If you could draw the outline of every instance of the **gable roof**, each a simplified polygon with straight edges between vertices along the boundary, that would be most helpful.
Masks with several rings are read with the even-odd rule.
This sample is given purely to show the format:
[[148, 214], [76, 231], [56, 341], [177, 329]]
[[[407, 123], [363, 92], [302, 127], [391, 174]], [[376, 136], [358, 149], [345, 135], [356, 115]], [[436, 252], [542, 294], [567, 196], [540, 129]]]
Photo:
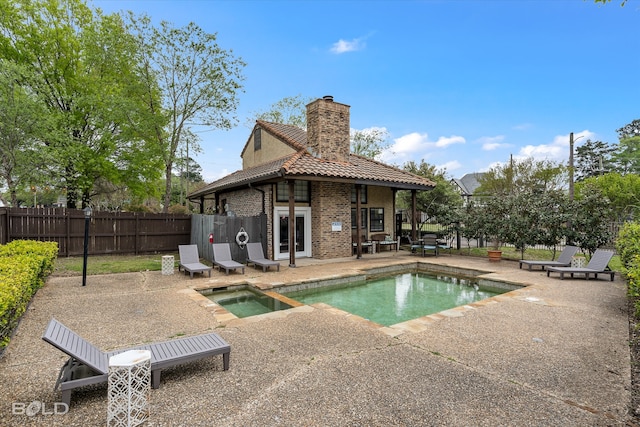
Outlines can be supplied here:
[[305, 149], [307, 142], [307, 135], [305, 130], [293, 125], [288, 125], [260, 120], [256, 120], [256, 124], [248, 138], [241, 152], [241, 156], [243, 156], [251, 140], [252, 135], [256, 128], [261, 128], [273, 135], [292, 148], [297, 151]]
[[480, 185], [479, 179], [485, 174], [478, 172], [474, 173], [465, 174], [462, 178], [453, 180], [459, 186], [461, 190], [463, 195], [468, 196], [472, 195], [475, 191]]
[[[234, 172], [188, 195], [188, 199], [194, 199], [222, 191], [226, 191], [266, 182], [273, 182], [289, 178], [313, 181], [327, 181], [350, 182], [357, 184], [392, 187], [400, 189], [430, 190], [436, 185], [427, 179], [392, 166], [350, 153], [348, 162], [340, 162], [330, 161], [312, 156], [307, 149], [307, 132], [295, 126], [268, 122], [257, 120], [256, 125], [269, 132], [288, 145], [295, 149], [296, 153], [255, 166]], [[242, 149], [245, 150], [249, 140]]]

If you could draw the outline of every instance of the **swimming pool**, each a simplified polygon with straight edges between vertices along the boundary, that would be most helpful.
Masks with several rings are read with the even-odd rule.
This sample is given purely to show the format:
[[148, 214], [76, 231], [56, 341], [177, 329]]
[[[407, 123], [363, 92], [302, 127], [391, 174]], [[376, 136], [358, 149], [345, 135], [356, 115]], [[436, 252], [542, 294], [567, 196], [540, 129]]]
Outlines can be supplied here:
[[211, 300], [223, 307], [238, 318], [243, 318], [292, 308], [292, 306], [283, 301], [273, 298], [246, 285], [231, 289], [211, 290], [201, 291], [201, 293]]
[[391, 276], [373, 279], [291, 291], [279, 288], [278, 292], [292, 299], [308, 305], [321, 302], [359, 316], [384, 326], [388, 326], [489, 298], [509, 291], [511, 289], [480, 285], [475, 278], [420, 272], [397, 273]]

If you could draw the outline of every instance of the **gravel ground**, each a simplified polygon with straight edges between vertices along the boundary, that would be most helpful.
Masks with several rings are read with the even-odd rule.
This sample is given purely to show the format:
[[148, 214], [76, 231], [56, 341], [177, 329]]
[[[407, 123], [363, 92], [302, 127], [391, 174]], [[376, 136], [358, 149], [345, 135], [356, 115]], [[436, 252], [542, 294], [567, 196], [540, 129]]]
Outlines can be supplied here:
[[[422, 257], [392, 252], [328, 262], [299, 259], [297, 269], [282, 265], [280, 273], [248, 268], [245, 275], [214, 272], [211, 277], [166, 276], [153, 272], [90, 276], [84, 288], [79, 277], [52, 277], [36, 295], [0, 363], [0, 426], [50, 425], [87, 426], [106, 424], [107, 402], [106, 385], [91, 386], [74, 392], [68, 414], [51, 413], [61, 394], [52, 389], [58, 372], [67, 356], [40, 339], [49, 319], [53, 316], [103, 350], [108, 350], [214, 330], [232, 345], [230, 370], [223, 371], [220, 356], [163, 371], [161, 388], [151, 392], [149, 426], [399, 426], [433, 425], [526, 426], [601, 426], [634, 424], [629, 412], [630, 391], [629, 333], [625, 284], [621, 281], [546, 278], [546, 273], [519, 270], [517, 263], [452, 256]], [[423, 318], [404, 328], [382, 328], [322, 305], [303, 307], [257, 318], [225, 321], [193, 294], [192, 288], [246, 282], [266, 288], [313, 278], [354, 274], [370, 268], [417, 261], [486, 271], [486, 277], [525, 284], [525, 288], [461, 310]], [[33, 416], [17, 413], [20, 403], [43, 402], [46, 409]]]

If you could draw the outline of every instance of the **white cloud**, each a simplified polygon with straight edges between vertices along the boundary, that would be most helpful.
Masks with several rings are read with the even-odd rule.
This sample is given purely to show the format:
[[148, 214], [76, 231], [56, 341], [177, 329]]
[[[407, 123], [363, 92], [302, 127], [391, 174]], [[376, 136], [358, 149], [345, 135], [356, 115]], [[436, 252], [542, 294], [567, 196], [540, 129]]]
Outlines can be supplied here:
[[449, 137], [440, 137], [435, 143], [435, 147], [442, 148], [444, 148], [454, 144], [460, 143], [464, 144], [465, 143], [465, 139], [463, 137], [459, 136], [453, 136]]
[[462, 168], [462, 164], [456, 160], [453, 160], [437, 166], [438, 169], [443, 169], [449, 172]]
[[527, 130], [533, 128], [533, 125], [529, 123], [521, 123], [523, 124], [519, 124], [512, 127], [513, 130]]
[[401, 164], [407, 161], [412, 160], [417, 161], [429, 158], [431, 154], [430, 151], [437, 149], [443, 149], [455, 144], [463, 144], [466, 142], [464, 137], [453, 135], [449, 137], [441, 137], [436, 141], [430, 141], [427, 133], [422, 133], [414, 132], [402, 136], [394, 140], [393, 144], [380, 155], [381, 161], [388, 163]]
[[[552, 142], [548, 144], [532, 145], [528, 145], [521, 148], [518, 154], [521, 157], [532, 157], [539, 160], [549, 160], [559, 162], [564, 162], [568, 160], [569, 154], [570, 137], [568, 133], [567, 135], [559, 135], [554, 138]], [[583, 132], [574, 133], [574, 149], [579, 142], [586, 142], [587, 139], [593, 138], [595, 134], [587, 130], [581, 131]]]
[[486, 151], [492, 151], [501, 148], [505, 148], [509, 146], [509, 144], [503, 144], [504, 137], [503, 135], [499, 135], [494, 137], [483, 137], [478, 140], [482, 143], [482, 149]]
[[331, 53], [338, 54], [362, 50], [366, 47], [365, 40], [370, 36], [362, 36], [364, 37], [355, 38], [349, 41], [347, 40], [341, 39], [333, 44], [330, 50]]

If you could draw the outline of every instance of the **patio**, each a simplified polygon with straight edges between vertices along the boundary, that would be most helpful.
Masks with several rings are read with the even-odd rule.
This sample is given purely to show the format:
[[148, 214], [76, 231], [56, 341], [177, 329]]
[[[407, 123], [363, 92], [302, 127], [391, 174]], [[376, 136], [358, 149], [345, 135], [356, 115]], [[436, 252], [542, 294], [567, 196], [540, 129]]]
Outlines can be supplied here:
[[[34, 298], [0, 364], [1, 397], [0, 425], [59, 425], [72, 426], [105, 425], [107, 400], [106, 385], [74, 392], [70, 410], [65, 414], [12, 414], [12, 403], [44, 402], [48, 410], [61, 396], [52, 389], [59, 369], [67, 356], [39, 339], [52, 315], [103, 350], [215, 330], [232, 346], [230, 371], [223, 371], [220, 358], [212, 358], [163, 372], [161, 389], [152, 390], [150, 426], [381, 425], [624, 425], [628, 418], [630, 379], [626, 287], [622, 281], [547, 278], [544, 272], [519, 270], [517, 262], [490, 263], [485, 259], [451, 256], [421, 258], [400, 251], [327, 261], [299, 259], [295, 269], [282, 264], [280, 273], [248, 268], [245, 275], [214, 272], [211, 279], [178, 274], [163, 276], [159, 271], [87, 277], [87, 287], [81, 287], [81, 277], [51, 277]], [[530, 285], [469, 310], [448, 312], [416, 323], [416, 330], [387, 331], [328, 307], [302, 307], [263, 318], [220, 321], [191, 288], [249, 281], [262, 287], [339, 274], [346, 275], [374, 267], [407, 262], [422, 262], [485, 270], [493, 278]]]

